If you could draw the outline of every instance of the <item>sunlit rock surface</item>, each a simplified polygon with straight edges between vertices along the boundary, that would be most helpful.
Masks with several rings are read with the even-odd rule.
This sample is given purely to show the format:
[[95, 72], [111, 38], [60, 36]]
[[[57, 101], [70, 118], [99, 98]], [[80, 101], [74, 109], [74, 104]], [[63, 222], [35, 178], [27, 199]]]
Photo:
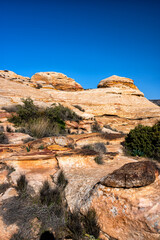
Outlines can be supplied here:
[[[31, 97], [37, 105], [47, 107], [54, 103], [60, 103], [70, 108], [83, 118], [79, 123], [70, 121], [66, 121], [66, 128], [72, 133], [66, 136], [44, 138], [36, 140], [29, 139], [30, 135], [19, 133], [15, 133], [13, 124], [9, 123], [6, 119], [13, 113], [7, 113], [4, 109], [0, 109], [0, 126], [6, 133], [9, 141], [8, 144], [0, 144], [0, 239], [5, 240], [10, 240], [12, 236], [25, 226], [25, 223], [21, 224], [16, 217], [16, 222], [12, 221], [12, 216], [8, 221], [7, 218], [11, 214], [8, 209], [2, 208], [4, 203], [12, 203], [18, 194], [16, 190], [17, 180], [24, 173], [28, 182], [28, 191], [33, 196], [37, 195], [44, 182], [47, 179], [53, 187], [55, 186], [54, 179], [60, 170], [63, 170], [68, 183], [65, 189], [65, 195], [68, 206], [71, 211], [76, 210], [83, 212], [92, 206], [96, 211], [97, 219], [101, 229], [100, 235], [102, 240], [109, 240], [113, 239], [124, 240], [160, 240], [160, 190], [159, 163], [156, 163], [156, 172], [151, 165], [148, 169], [148, 162], [153, 160], [143, 158], [127, 156], [124, 154], [122, 143], [127, 132], [138, 124], [152, 125], [160, 119], [160, 108], [146, 99], [143, 95], [134, 85], [133, 81], [129, 79], [122, 79], [117, 82], [117, 77], [111, 77], [107, 83], [106, 87], [95, 89], [80, 91], [73, 91], [69, 90], [70, 86], [62, 91], [54, 88], [45, 88], [35, 89], [37, 79], [34, 84], [28, 79], [3, 71], [0, 78], [0, 108], [17, 104], [22, 103], [21, 98]], [[93, 160], [98, 154], [94, 151], [86, 151], [81, 147], [88, 144], [93, 144], [99, 142], [104, 143], [108, 151], [103, 156], [103, 164], [99, 165]], [[39, 229], [42, 225], [34, 215], [30, 223], [33, 227], [33, 238], [29, 240], [39, 240]], [[119, 178], [121, 169], [124, 181], [126, 174], [130, 174], [128, 179], [132, 179], [131, 183], [126, 187]], [[95, 118], [102, 129], [102, 132], [91, 133]], [[108, 183], [114, 174], [114, 186]], [[134, 164], [130, 168], [126, 170], [125, 164]], [[78, 110], [75, 105], [81, 106], [85, 111]], [[8, 125], [13, 132], [6, 132]], [[141, 165], [136, 171], [135, 164]], [[134, 185], [140, 182], [140, 179], [142, 184]], [[149, 176], [149, 182], [146, 176]], [[26, 142], [28, 138], [30, 142]]]
[[61, 73], [53, 72], [39, 72], [41, 73], [36, 73], [36, 74], [32, 76], [31, 81], [35, 82], [39, 84], [40, 84], [40, 86], [50, 89], [54, 88], [53, 89], [68, 91], [78, 91], [83, 90], [82, 86], [76, 82], [71, 78], [70, 78], [65, 75]]

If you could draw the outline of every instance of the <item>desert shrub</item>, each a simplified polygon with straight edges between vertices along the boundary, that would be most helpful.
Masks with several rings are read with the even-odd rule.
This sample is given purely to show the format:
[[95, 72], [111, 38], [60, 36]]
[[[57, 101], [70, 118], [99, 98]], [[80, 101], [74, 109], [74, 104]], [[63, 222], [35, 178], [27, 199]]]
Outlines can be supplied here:
[[60, 172], [57, 179], [57, 183], [58, 187], [65, 188], [68, 183], [67, 179], [66, 179], [64, 174], [63, 171], [60, 171]]
[[20, 127], [19, 131], [30, 134], [33, 137], [39, 138], [51, 136], [65, 133], [65, 121], [68, 120], [75, 121], [79, 121], [81, 118], [75, 113], [70, 109], [60, 104], [57, 106], [52, 106], [45, 109], [41, 109], [35, 105], [34, 104], [32, 99], [28, 98], [24, 100], [23, 101], [23, 105], [18, 105], [17, 108], [16, 114], [12, 115], [13, 116], [9, 118], [9, 121], [15, 124], [15, 126]]
[[[99, 225], [97, 224], [95, 211], [91, 209], [83, 215], [76, 211], [72, 213], [69, 209], [66, 202], [64, 188], [61, 188], [61, 184], [54, 189], [52, 189], [49, 183], [46, 180], [40, 190], [39, 195], [33, 196], [29, 194], [26, 194], [25, 201], [20, 192], [18, 197], [14, 197], [4, 201], [2, 206], [0, 206], [1, 215], [5, 221], [5, 223], [9, 225], [15, 223], [18, 227], [19, 231], [10, 238], [13, 240], [25, 240], [33, 238], [33, 233], [31, 225], [35, 218], [38, 219], [39, 224], [37, 226], [38, 234], [40, 238], [43, 234], [43, 233], [48, 231], [55, 232], [56, 239], [72, 239], [76, 240], [93, 239], [97, 238], [99, 234]], [[24, 176], [22, 180], [19, 182], [24, 182]], [[64, 183], [64, 180], [59, 182]]]
[[83, 149], [86, 150], [84, 149], [88, 150], [92, 150], [100, 154], [106, 154], [106, 150], [107, 151], [104, 143], [99, 142], [99, 143], [90, 144], [86, 145], [85, 145], [81, 148]]
[[71, 232], [71, 238], [77, 240], [85, 239], [84, 235], [91, 235], [97, 238], [99, 234], [100, 228], [96, 220], [96, 214], [94, 210], [92, 209], [90, 209], [83, 215], [76, 211], [68, 214], [67, 225], [67, 226]]
[[48, 181], [45, 181], [43, 184], [42, 188], [40, 190], [40, 199], [41, 203], [46, 205], [48, 206], [54, 203], [55, 204], [61, 205], [62, 200], [61, 198], [61, 194], [58, 188], [52, 189]]
[[91, 130], [93, 133], [96, 132], [101, 132], [101, 128], [99, 124], [98, 124], [96, 120], [95, 123], [91, 126]]
[[13, 116], [9, 118], [9, 121], [14, 123], [17, 126], [19, 126], [27, 122], [31, 119], [34, 119], [39, 116], [38, 107], [34, 105], [33, 100], [31, 99], [32, 98], [22, 99], [23, 105], [17, 105], [17, 108], [16, 115], [11, 115]]
[[0, 125], [0, 132], [4, 132], [4, 126]]
[[94, 150], [99, 153], [102, 154], [106, 154], [106, 148], [104, 143], [100, 142], [99, 143], [95, 143], [94, 146]]
[[95, 157], [94, 160], [97, 164], [103, 164], [104, 162], [103, 161], [103, 157], [100, 155], [99, 155]]
[[47, 108], [45, 112], [45, 113], [47, 116], [51, 121], [55, 121], [61, 124], [62, 123], [63, 123], [62, 121], [70, 120], [71, 121], [77, 121], [77, 122], [82, 119], [81, 117], [77, 115], [77, 114], [67, 107], [62, 106], [64, 105], [59, 104], [59, 105], [52, 107]]
[[140, 126], [135, 127], [135, 129], [131, 130], [125, 139], [125, 144], [124, 142], [125, 147], [130, 154], [134, 156], [136, 155], [140, 156], [144, 156], [157, 159], [158, 160], [160, 160], [160, 122], [159, 122], [152, 127], [139, 125]]
[[16, 187], [19, 192], [25, 192], [27, 189], [28, 182], [25, 176], [26, 175], [22, 175], [18, 178], [17, 183], [17, 187]]
[[7, 126], [6, 129], [7, 132], [12, 132], [12, 130], [10, 126]]
[[4, 134], [6, 133], [0, 132], [0, 144], [8, 144], [8, 139], [6, 135]]
[[43, 144], [41, 146], [40, 145], [38, 149], [43, 150], [45, 148]]
[[85, 112], [85, 111], [82, 107], [78, 105], [75, 105], [73, 106], [83, 112]]
[[25, 126], [25, 132], [29, 134], [29, 135], [33, 137], [40, 138], [56, 135], [58, 135], [60, 133], [64, 132], [59, 124], [55, 122], [51, 123], [48, 119], [44, 118], [39, 118], [29, 121]]

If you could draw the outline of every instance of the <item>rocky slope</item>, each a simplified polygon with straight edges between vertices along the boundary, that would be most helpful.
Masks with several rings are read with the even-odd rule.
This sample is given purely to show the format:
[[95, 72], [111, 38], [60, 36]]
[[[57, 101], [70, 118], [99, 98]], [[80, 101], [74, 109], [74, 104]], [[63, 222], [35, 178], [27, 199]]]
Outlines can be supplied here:
[[[3, 78], [0, 78], [0, 108], [7, 105], [16, 104], [21, 102], [21, 98], [30, 97], [38, 104], [42, 106], [49, 106], [54, 103], [60, 103], [73, 109], [76, 113], [80, 115], [85, 119], [92, 119], [95, 117], [98, 122], [103, 125], [110, 125], [114, 129], [116, 129], [120, 131], [127, 132], [138, 124], [153, 125], [160, 117], [160, 111], [159, 107], [152, 103], [144, 97], [143, 93], [141, 92], [135, 87], [129, 85], [125, 86], [126, 82], [131, 82], [133, 86], [133, 80], [128, 80], [128, 79], [115, 76], [111, 77], [112, 81], [112, 85], [105, 87], [105, 83], [102, 88], [80, 91], [65, 91], [57, 90], [46, 88], [35, 89], [33, 82], [28, 85], [28, 81], [21, 81], [23, 85], [18, 83], [14, 80], [8, 78], [3, 76]], [[73, 106], [78, 105], [85, 110], [83, 112]], [[30, 79], [34, 78], [39, 75], [35, 75]], [[112, 80], [116, 78], [116, 83]], [[46, 76], [46, 73], [40, 75]], [[118, 85], [117, 84], [118, 79], [120, 79]], [[65, 81], [64, 87], [64, 89], [66, 85]], [[101, 83], [104, 83], [104, 79]], [[39, 79], [36, 77], [37, 81]], [[60, 80], [61, 85], [62, 80]]]
[[[0, 126], [6, 132], [8, 125], [13, 132], [7, 132], [9, 144], [0, 144], [0, 239], [7, 240], [14, 240], [19, 236], [32, 240], [39, 240], [42, 230], [48, 230], [54, 232], [54, 224], [50, 224], [48, 214], [46, 208], [42, 209], [43, 213], [41, 212], [44, 219], [48, 219], [44, 229], [43, 222], [34, 212], [36, 207], [37, 201], [35, 197], [34, 202], [34, 206], [27, 208], [27, 204], [22, 209], [18, 191], [16, 187], [18, 178], [23, 174], [26, 176], [28, 183], [27, 191], [33, 196], [37, 195], [45, 180], [48, 180], [53, 188], [55, 185], [55, 179], [62, 169], [68, 182], [65, 191], [65, 197], [68, 207], [71, 211], [78, 210], [83, 214], [89, 208], [94, 208], [96, 212], [98, 222], [100, 226], [100, 238], [104, 240], [116, 239], [121, 240], [160, 240], [160, 185], [159, 164], [144, 158], [126, 156], [121, 145], [127, 132], [136, 125], [140, 123], [148, 125], [153, 125], [156, 121], [160, 120], [160, 108], [146, 99], [143, 95], [134, 85], [133, 80], [113, 76], [108, 80], [103, 81], [103, 87], [97, 89], [78, 91], [64, 91], [47, 88], [36, 89], [28, 79], [23, 79], [19, 76], [12, 80], [8, 75], [1, 75], [0, 82], [0, 108], [16, 104], [21, 102], [21, 98], [31, 97], [35, 103], [41, 106], [49, 106], [53, 103], [60, 103], [71, 108], [78, 114], [82, 116], [83, 120], [78, 123], [70, 121], [66, 123], [71, 132], [76, 133], [65, 136], [52, 137], [35, 140], [23, 143], [30, 137], [26, 134], [14, 132], [14, 127], [12, 124], [8, 123], [7, 117], [11, 115], [4, 110], [0, 110]], [[95, 143], [104, 143], [107, 149], [107, 153], [103, 153], [103, 164], [98, 164], [93, 160], [99, 155], [94, 151], [87, 151], [81, 148], [87, 144], [93, 144]], [[91, 133], [91, 128], [94, 123], [95, 118], [102, 128], [103, 133]], [[84, 111], [78, 109], [75, 105], [81, 106]], [[83, 130], [86, 134], [81, 134]], [[116, 128], [116, 131], [110, 128]], [[30, 211], [34, 209], [33, 213]]]

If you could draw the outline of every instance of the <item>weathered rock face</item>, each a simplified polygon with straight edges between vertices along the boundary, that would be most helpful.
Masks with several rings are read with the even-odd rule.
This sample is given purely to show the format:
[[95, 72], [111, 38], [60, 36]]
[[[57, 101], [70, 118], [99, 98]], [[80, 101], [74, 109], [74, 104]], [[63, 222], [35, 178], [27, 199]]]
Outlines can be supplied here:
[[[70, 92], [71, 85], [69, 84], [68, 80], [63, 81], [64, 85], [63, 90], [66, 88], [68, 91], [55, 91], [54, 87], [50, 84], [53, 88], [46, 88], [46, 81], [51, 81], [52, 77], [54, 78], [55, 74], [48, 74], [44, 73], [44, 77], [48, 76], [48, 80], [42, 82], [44, 83], [43, 87], [39, 89], [35, 89], [36, 85], [39, 82], [38, 79], [41, 75], [34, 75], [36, 80], [27, 83], [22, 81], [23, 84], [20, 84], [14, 81], [11, 81], [7, 78], [0, 78], [0, 87], [1, 91], [0, 98], [0, 107], [17, 103], [21, 103], [21, 98], [31, 97], [35, 103], [41, 106], [49, 106], [53, 103], [60, 103], [70, 108], [83, 118], [91, 120], [95, 117], [98, 122], [101, 126], [108, 125], [113, 128], [126, 133], [137, 125], [140, 124], [152, 126], [154, 124], [160, 119], [160, 108], [145, 98], [142, 93], [137, 88], [125, 87], [123, 89], [122, 85], [114, 85], [111, 87], [94, 89], [82, 91], [74, 91]], [[84, 112], [81, 111], [75, 107], [75, 105], [78, 105], [84, 109]], [[55, 81], [59, 81], [57, 77]], [[87, 126], [88, 130], [90, 128]], [[62, 77], [60, 81], [62, 81]]]
[[25, 82], [29, 82], [30, 80], [30, 78], [28, 77], [24, 77], [15, 73], [12, 71], [4, 70], [0, 70], [0, 77], [10, 80], [12, 80], [16, 82], [21, 83], [25, 81]]
[[160, 182], [160, 177], [157, 177], [156, 181], [152, 184], [145, 187], [125, 189], [121, 188], [115, 188], [107, 187], [100, 185], [96, 188], [90, 200], [88, 200], [91, 204], [90, 206], [94, 207], [96, 211], [99, 222], [104, 236], [108, 235], [116, 239], [121, 240], [141, 240], [159, 240], [160, 236], [160, 190], [159, 186]]
[[130, 88], [138, 90], [138, 88], [134, 85], [134, 81], [131, 79], [123, 77], [119, 77], [119, 76], [114, 75], [112, 76], [107, 78], [103, 80], [101, 80], [97, 87], [100, 88], [116, 87], [121, 88]]
[[144, 186], [148, 185], [154, 182], [156, 177], [156, 173], [158, 173], [158, 171], [154, 163], [149, 161], [142, 161], [140, 162], [130, 163], [126, 164], [122, 167], [121, 168], [116, 170], [112, 173], [110, 174], [106, 177], [101, 180], [101, 184], [108, 187], [123, 188], [141, 187]]
[[[0, 227], [0, 239], [9, 240], [13, 237], [14, 233], [18, 233], [22, 228], [25, 232], [25, 226], [31, 222], [24, 216], [26, 223], [14, 220], [21, 217], [20, 215], [22, 210], [19, 205], [15, 216], [14, 206], [13, 202], [18, 201], [15, 197], [17, 194], [15, 190], [16, 183], [21, 174], [25, 174], [28, 181], [28, 191], [34, 194], [38, 192], [44, 181], [47, 180], [54, 185], [51, 178], [56, 176], [59, 170], [63, 170], [65, 176], [68, 181], [68, 184], [65, 190], [65, 195], [68, 205], [71, 210], [78, 209], [83, 212], [89, 207], [93, 207], [96, 211], [98, 221], [102, 230], [101, 239], [105, 240], [110, 238], [105, 236], [110, 236], [120, 240], [150, 239], [154, 240], [158, 240], [160, 235], [158, 222], [160, 217], [159, 206], [159, 184], [160, 178], [156, 174], [156, 180], [151, 184], [145, 187], [124, 189], [120, 188], [113, 188], [105, 186], [99, 183], [103, 177], [108, 176], [117, 171], [125, 164], [133, 163], [139, 165], [139, 162], [135, 162], [135, 158], [123, 156], [122, 147], [119, 143], [125, 139], [121, 134], [116, 134], [112, 131], [106, 133], [105, 138], [103, 133], [96, 133], [77, 135], [71, 135], [68, 137], [53, 137], [41, 139], [24, 144], [4, 145], [0, 147], [0, 160], [1, 158], [0, 178], [1, 182], [9, 184], [9, 188], [0, 195], [0, 202], [5, 208], [2, 207], [0, 217], [1, 226]], [[105, 162], [101, 165], [97, 165], [94, 159], [96, 155], [83, 152], [81, 148], [83, 145], [95, 143], [98, 142], [103, 142], [109, 151], [103, 157]], [[39, 240], [40, 236], [38, 226], [36, 237], [30, 238], [32, 240]], [[76, 147], [72, 149], [68, 147], [68, 144], [74, 144]], [[35, 217], [31, 215], [30, 220], [34, 221]], [[140, 172], [144, 174], [144, 166]], [[152, 163], [149, 168], [152, 170]], [[30, 150], [28, 153], [27, 146]], [[155, 178], [155, 173], [153, 169], [154, 176]]]
[[61, 73], [53, 72], [39, 72], [41, 73], [36, 73], [36, 74], [32, 76], [31, 81], [38, 83], [42, 85], [42, 87], [45, 87], [50, 89], [50, 88], [54, 87], [54, 89], [68, 91], [79, 91], [83, 90], [82, 86], [76, 82], [71, 78], [69, 78], [65, 75]]
[[[26, 213], [18, 201], [16, 186], [18, 178], [24, 173], [28, 182], [28, 193], [34, 195], [38, 194], [43, 183], [46, 179], [54, 187], [56, 177], [59, 171], [63, 170], [68, 183], [65, 189], [65, 198], [70, 210], [78, 210], [83, 212], [91, 206], [95, 209], [101, 230], [101, 239], [106, 240], [114, 239], [123, 240], [160, 240], [160, 177], [153, 163], [142, 158], [124, 156], [123, 147], [120, 143], [124, 140], [124, 134], [116, 131], [114, 129], [120, 130], [126, 133], [138, 124], [153, 125], [156, 121], [160, 120], [160, 108], [146, 99], [143, 95], [137, 88], [133, 86], [133, 81], [124, 79], [118, 81], [116, 77], [112, 78], [112, 83], [108, 82], [107, 88], [101, 88], [89, 90], [71, 92], [70, 84], [66, 91], [55, 91], [56, 85], [52, 87], [51, 80], [57, 74], [49, 74], [48, 80], [43, 80], [39, 81], [39, 76], [33, 81], [22, 79], [21, 76], [15, 79], [11, 77], [11, 73], [5, 72], [0, 76], [0, 107], [21, 103], [21, 98], [31, 97], [36, 105], [47, 107], [54, 103], [60, 103], [70, 108], [84, 119], [78, 123], [70, 121], [66, 121], [66, 127], [73, 133], [77, 134], [68, 136], [44, 138], [26, 143], [22, 143], [29, 137], [25, 134], [8, 132], [6, 133], [9, 144], [4, 144], [0, 145], [0, 239], [9, 240], [26, 229], [30, 229], [32, 237], [24, 237], [31, 240], [40, 240], [40, 234], [43, 224], [35, 214], [31, 214], [29, 220], [25, 215]], [[103, 156], [103, 164], [99, 165], [95, 162], [96, 152], [92, 151], [85, 152], [82, 146], [88, 144], [100, 143], [105, 144], [108, 151]], [[9, 113], [4, 110], [0, 110], [0, 127], [7, 131]], [[91, 126], [95, 123], [94, 119], [95, 117], [102, 129], [103, 133], [91, 133]], [[46, 211], [44, 214], [44, 218], [47, 223], [49, 218]], [[51, 224], [47, 230], [55, 231], [51, 221]], [[34, 88], [39, 84], [44, 86], [39, 89]], [[79, 134], [84, 130], [86, 134]], [[9, 125], [14, 132], [14, 127]], [[36, 206], [36, 200], [34, 200], [34, 206]], [[66, 90], [63, 85], [62, 90]], [[79, 105], [79, 109], [74, 106]], [[25, 202], [22, 198], [21, 202]]]

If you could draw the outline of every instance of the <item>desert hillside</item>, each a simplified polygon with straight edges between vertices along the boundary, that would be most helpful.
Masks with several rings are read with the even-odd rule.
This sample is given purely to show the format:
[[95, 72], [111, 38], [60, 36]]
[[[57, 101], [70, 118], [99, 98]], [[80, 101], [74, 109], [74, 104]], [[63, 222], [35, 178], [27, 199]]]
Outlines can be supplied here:
[[[160, 180], [159, 145], [155, 140], [155, 156], [158, 156], [158, 160], [151, 155], [147, 157], [141, 152], [130, 155], [124, 147], [125, 139], [130, 130], [141, 124], [149, 127], [141, 131], [154, 130], [159, 137], [160, 108], [145, 98], [143, 93], [136, 87], [133, 80], [125, 77], [113, 76], [100, 81], [96, 89], [85, 90], [82, 86], [73, 79], [63, 74], [53, 72], [37, 73], [30, 78], [21, 76], [11, 71], [5, 70], [0, 72], [0, 240], [47, 240], [47, 234], [52, 234], [51, 240], [57, 239], [88, 240], [94, 239], [109, 240], [160, 240]], [[26, 104], [26, 118], [20, 119], [24, 113], [24, 105]], [[145, 141], [151, 148], [150, 142]]]

